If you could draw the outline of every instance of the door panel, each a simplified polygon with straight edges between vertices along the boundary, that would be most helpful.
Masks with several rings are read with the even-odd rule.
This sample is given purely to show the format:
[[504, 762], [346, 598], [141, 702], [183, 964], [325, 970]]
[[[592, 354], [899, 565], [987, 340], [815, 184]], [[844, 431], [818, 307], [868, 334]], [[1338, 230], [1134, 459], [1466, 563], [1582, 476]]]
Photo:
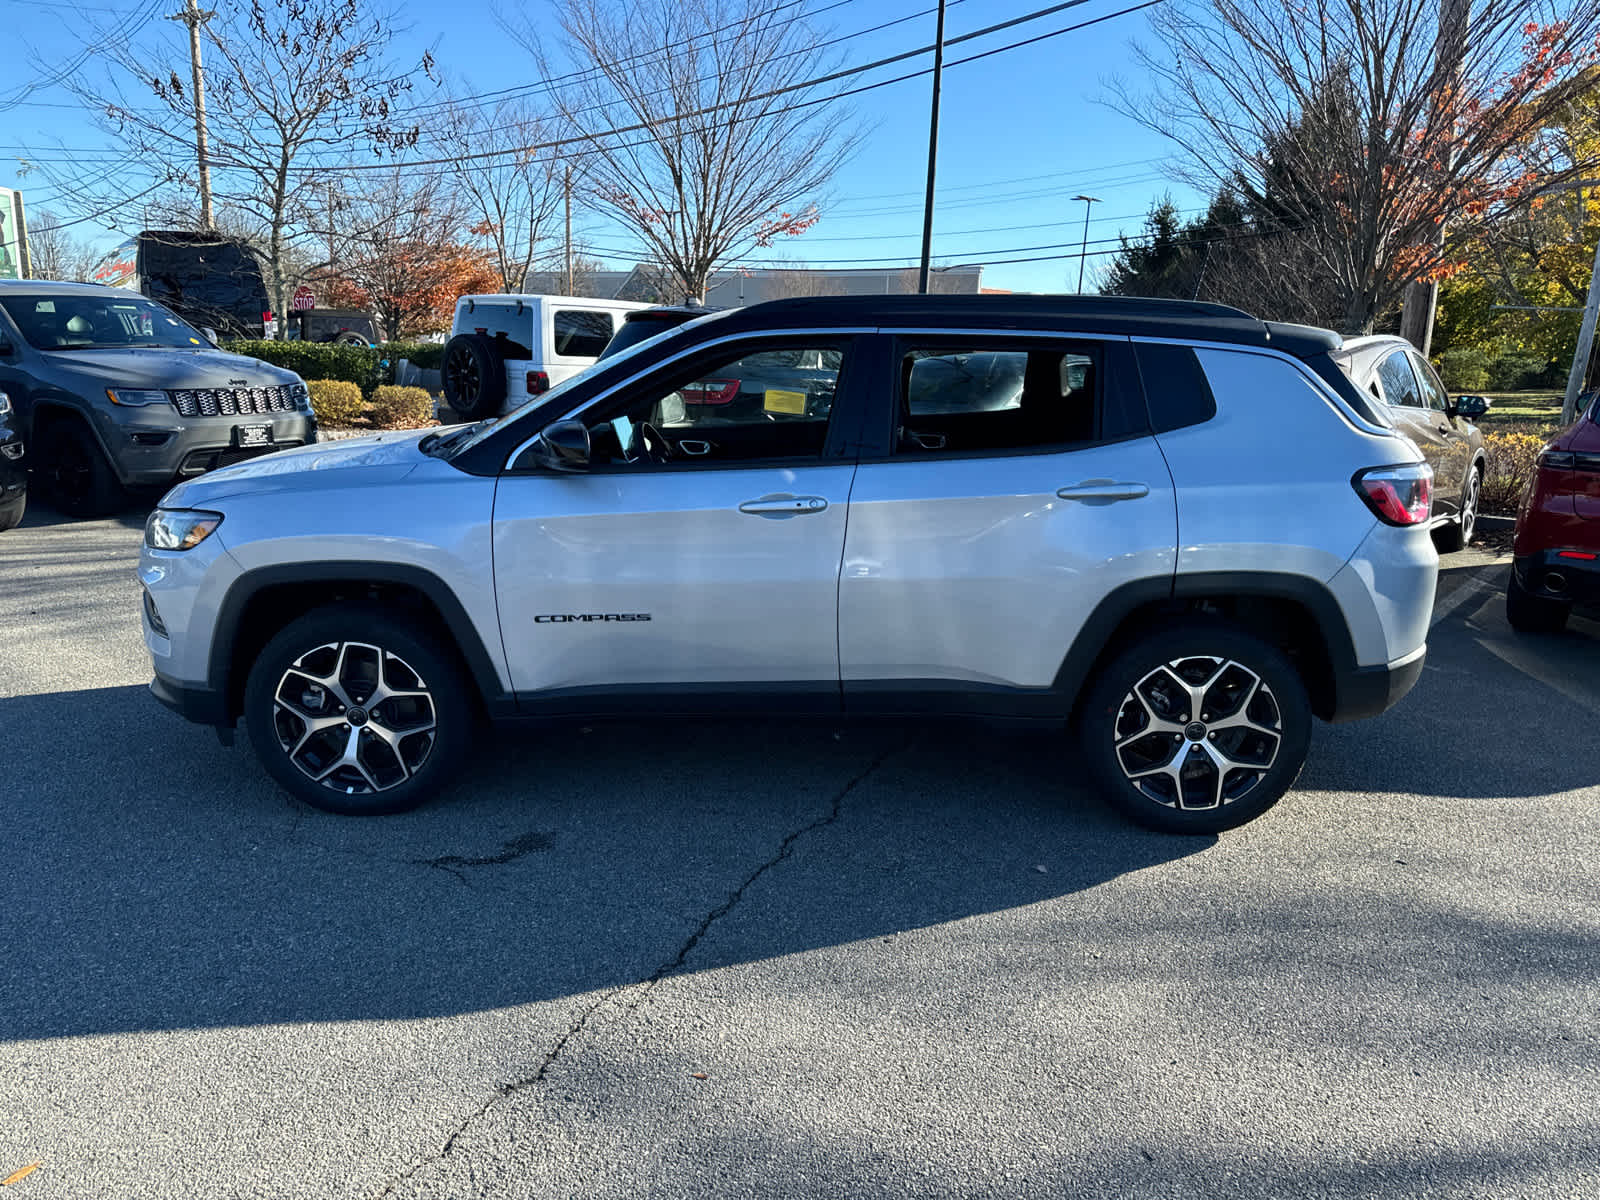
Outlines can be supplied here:
[[1442, 423], [1443, 413], [1429, 412], [1408, 351], [1396, 348], [1378, 364], [1376, 372], [1396, 427], [1415, 443], [1435, 474], [1433, 510], [1435, 515], [1449, 515], [1457, 509], [1458, 490], [1449, 483], [1453, 475], [1450, 462], [1450, 447], [1437, 427]]
[[1409, 356], [1421, 387], [1425, 406], [1425, 417], [1441, 445], [1440, 462], [1435, 465], [1435, 493], [1442, 492], [1452, 511], [1459, 509], [1471, 456], [1470, 438], [1458, 427], [1466, 424], [1460, 418], [1452, 419], [1445, 410], [1449, 400], [1448, 393], [1425, 358], [1413, 352]]
[[[496, 493], [494, 539], [499, 618], [514, 689], [523, 694], [564, 687], [822, 681], [837, 682], [836, 593], [853, 464], [572, 475], [506, 475]], [[744, 512], [740, 505], [781, 503], [794, 502], [793, 512]]]
[[[840, 667], [849, 708], [853, 682], [886, 681], [972, 683], [1034, 688], [1048, 687], [1086, 617], [1106, 593], [1123, 582], [1174, 573], [1177, 536], [1175, 498], [1167, 468], [1154, 439], [1146, 438], [1059, 452], [970, 457], [912, 457], [862, 464], [855, 479], [839, 594]], [[1066, 489], [1078, 489], [1077, 498], [1062, 498]]]

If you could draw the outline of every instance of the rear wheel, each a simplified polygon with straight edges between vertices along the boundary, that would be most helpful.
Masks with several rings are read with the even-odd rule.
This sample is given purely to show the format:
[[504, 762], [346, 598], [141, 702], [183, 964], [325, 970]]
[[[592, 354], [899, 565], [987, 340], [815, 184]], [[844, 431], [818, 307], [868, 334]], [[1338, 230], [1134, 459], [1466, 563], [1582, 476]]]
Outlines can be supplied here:
[[8, 502], [0, 502], [0, 532], [13, 528], [21, 522], [26, 510], [26, 495], [23, 494]]
[[1570, 604], [1531, 593], [1524, 587], [1513, 569], [1507, 586], [1506, 613], [1508, 622], [1515, 630], [1528, 633], [1553, 633], [1563, 629], [1570, 614]]
[[1481, 483], [1481, 472], [1475, 467], [1470, 473], [1460, 499], [1458, 515], [1456, 520], [1442, 527], [1436, 532], [1435, 539], [1437, 547], [1441, 552], [1456, 552], [1465, 548], [1469, 543], [1474, 530], [1478, 512]]
[[253, 748], [266, 769], [286, 790], [313, 807], [342, 814], [373, 815], [413, 809], [453, 782], [477, 721], [471, 691], [457, 663], [415, 627], [368, 606], [319, 609], [291, 623], [271, 639], [255, 661], [246, 684], [244, 714]]
[[105, 517], [118, 511], [127, 503], [127, 497], [110, 465], [88, 428], [76, 419], [58, 420], [46, 427], [39, 438], [34, 470], [43, 477], [45, 494], [52, 504], [67, 515], [83, 518]]
[[1117, 655], [1099, 674], [1089, 693], [1081, 726], [1083, 748], [1107, 798], [1134, 821], [1164, 832], [1206, 834], [1242, 825], [1270, 808], [1293, 784], [1303, 765], [1309, 745], [1311, 714], [1308, 693], [1296, 669], [1278, 648], [1221, 622], [1196, 621], [1152, 633]]
[[447, 343], [443, 357], [442, 382], [446, 400], [450, 408], [466, 421], [474, 421], [498, 415], [506, 395], [505, 366], [488, 338], [477, 334], [460, 334]]

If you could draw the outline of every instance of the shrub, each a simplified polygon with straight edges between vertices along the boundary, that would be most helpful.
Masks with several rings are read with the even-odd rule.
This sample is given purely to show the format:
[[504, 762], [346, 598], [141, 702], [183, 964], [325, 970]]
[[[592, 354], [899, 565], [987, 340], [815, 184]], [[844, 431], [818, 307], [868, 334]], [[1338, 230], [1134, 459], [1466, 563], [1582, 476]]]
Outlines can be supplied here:
[[373, 424], [380, 427], [409, 429], [426, 427], [435, 423], [433, 401], [428, 392], [422, 388], [385, 385], [377, 388], [373, 394], [370, 407], [370, 414]]
[[381, 357], [389, 363], [386, 373], [386, 382], [393, 382], [395, 368], [400, 360], [404, 359], [420, 369], [439, 369], [442, 365], [444, 345], [440, 343], [396, 341], [380, 345]]
[[365, 394], [379, 384], [379, 364], [384, 355], [376, 348], [328, 343], [241, 340], [226, 343], [223, 348], [229, 352], [252, 357], [295, 372], [303, 379], [341, 380], [356, 384]]
[[331, 427], [348, 426], [361, 415], [363, 408], [363, 397], [360, 387], [348, 380], [316, 379], [307, 383], [313, 409], [320, 424]]
[[1462, 347], [1446, 351], [1439, 359], [1437, 365], [1443, 383], [1451, 392], [1477, 392], [1488, 388], [1490, 375], [1490, 359], [1486, 352], [1476, 347]]
[[1480, 502], [1486, 511], [1515, 512], [1523, 492], [1533, 477], [1536, 469], [1536, 460], [1546, 440], [1528, 433], [1497, 433], [1486, 433], [1483, 438], [1487, 461]]
[[1541, 386], [1550, 365], [1544, 358], [1519, 351], [1507, 351], [1493, 357], [1488, 363], [1489, 389], [1498, 392], [1522, 390]]

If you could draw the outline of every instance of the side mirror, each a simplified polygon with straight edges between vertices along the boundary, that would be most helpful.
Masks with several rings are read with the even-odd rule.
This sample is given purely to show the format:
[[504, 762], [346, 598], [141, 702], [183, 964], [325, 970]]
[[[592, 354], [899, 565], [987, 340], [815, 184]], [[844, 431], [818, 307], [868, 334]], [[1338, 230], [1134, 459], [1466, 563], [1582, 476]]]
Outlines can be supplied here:
[[1456, 397], [1453, 406], [1456, 411], [1456, 415], [1470, 419], [1480, 418], [1486, 415], [1490, 408], [1492, 402], [1485, 396], [1473, 394]]
[[591, 456], [590, 432], [582, 422], [575, 420], [563, 420], [546, 427], [529, 450], [529, 455], [535, 463], [548, 469], [564, 472], [580, 472], [588, 469]]
[[207, 339], [214, 348], [220, 348], [218, 336], [215, 330], [209, 327], [204, 327], [201, 331], [202, 335]]

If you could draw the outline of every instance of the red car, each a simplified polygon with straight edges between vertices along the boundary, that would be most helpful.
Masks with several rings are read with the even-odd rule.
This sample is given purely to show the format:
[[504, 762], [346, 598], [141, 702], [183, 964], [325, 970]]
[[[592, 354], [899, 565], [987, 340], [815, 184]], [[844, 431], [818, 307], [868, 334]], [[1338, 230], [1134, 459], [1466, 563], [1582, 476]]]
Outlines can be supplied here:
[[1514, 628], [1527, 632], [1551, 632], [1563, 628], [1572, 609], [1600, 611], [1600, 396], [1590, 396], [1591, 403], [1578, 421], [1547, 444], [1539, 457], [1536, 476], [1522, 499], [1516, 526], [1513, 569], [1507, 592], [1507, 618]]

